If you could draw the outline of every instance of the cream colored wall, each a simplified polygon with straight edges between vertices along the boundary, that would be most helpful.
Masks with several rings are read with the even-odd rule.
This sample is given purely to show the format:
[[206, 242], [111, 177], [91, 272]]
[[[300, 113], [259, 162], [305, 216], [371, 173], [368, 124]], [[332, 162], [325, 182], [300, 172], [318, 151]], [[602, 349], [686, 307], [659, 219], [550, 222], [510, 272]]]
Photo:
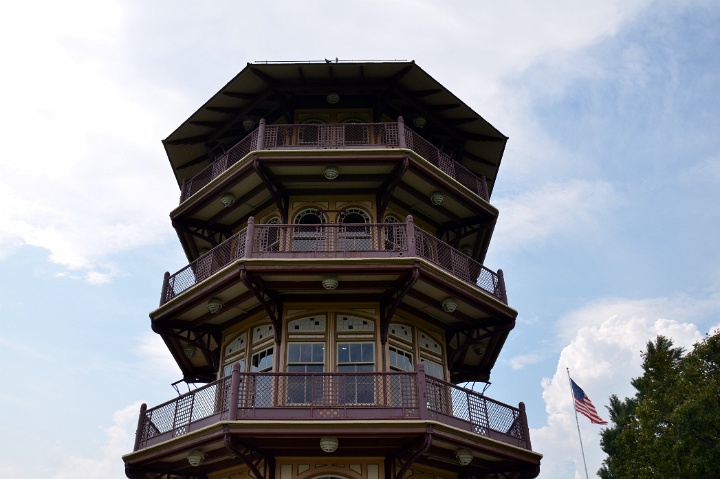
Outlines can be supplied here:
[[[325, 342], [326, 346], [325, 367], [327, 371], [335, 371], [337, 360], [335, 356], [337, 343], [347, 341], [375, 342], [376, 360], [375, 365], [376, 371], [387, 371], [387, 365], [383, 362], [388, 356], [388, 349], [391, 345], [403, 348], [413, 354], [413, 364], [418, 365], [424, 357], [444, 364], [447, 379], [446, 347], [442, 331], [437, 327], [406, 314], [396, 315], [391, 322], [412, 326], [414, 336], [411, 343], [391, 336], [384, 348], [380, 341], [379, 329], [380, 325], [380, 314], [377, 304], [347, 304], [337, 305], [321, 303], [315, 304], [289, 304], [285, 305], [282, 336], [284, 344], [264, 343], [262, 349], [268, 344], [274, 344], [275, 361], [284, 369], [288, 342]], [[257, 316], [251, 320], [245, 321], [224, 332], [219, 376], [228, 358], [225, 357], [225, 347], [241, 333], [247, 334], [246, 349], [244, 355], [246, 365], [250, 365], [250, 358], [255, 347], [252, 341], [252, 331], [254, 327], [270, 323], [266, 316]], [[314, 315], [326, 315], [325, 331], [288, 331], [288, 323], [293, 320]], [[337, 318], [340, 314], [365, 318], [374, 322], [374, 330], [339, 331], [336, 326]], [[442, 352], [440, 359], [419, 347], [419, 332], [424, 332], [441, 346]], [[233, 354], [233, 361], [238, 358]]]

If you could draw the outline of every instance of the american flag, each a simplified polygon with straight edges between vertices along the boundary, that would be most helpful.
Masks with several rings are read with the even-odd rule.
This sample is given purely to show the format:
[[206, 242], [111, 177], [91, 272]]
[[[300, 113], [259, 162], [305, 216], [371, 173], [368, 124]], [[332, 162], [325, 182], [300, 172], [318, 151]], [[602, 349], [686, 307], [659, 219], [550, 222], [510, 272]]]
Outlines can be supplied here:
[[571, 385], [573, 394], [575, 410], [588, 418], [593, 424], [607, 424], [607, 422], [600, 418], [590, 399], [578, 385], [571, 379]]

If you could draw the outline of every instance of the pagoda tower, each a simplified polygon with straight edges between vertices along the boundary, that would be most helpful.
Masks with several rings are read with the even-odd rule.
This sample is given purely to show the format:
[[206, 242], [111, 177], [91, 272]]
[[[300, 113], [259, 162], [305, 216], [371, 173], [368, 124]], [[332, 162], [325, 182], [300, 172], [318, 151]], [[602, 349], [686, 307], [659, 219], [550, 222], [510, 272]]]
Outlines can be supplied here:
[[133, 452], [124, 456], [126, 476], [137, 479], [205, 478], [212, 479], [383, 479], [530, 478], [538, 476], [541, 454], [532, 451], [524, 405], [501, 404], [466, 383], [486, 382], [518, 314], [508, 304], [502, 270], [492, 271], [483, 265], [498, 214], [490, 199], [507, 138], [413, 62], [327, 62], [249, 64], [163, 142], [180, 190], [180, 202], [169, 215], [189, 264], [163, 278], [159, 308], [150, 313], [151, 328], [163, 338], [190, 391], [155, 407], [141, 406]]

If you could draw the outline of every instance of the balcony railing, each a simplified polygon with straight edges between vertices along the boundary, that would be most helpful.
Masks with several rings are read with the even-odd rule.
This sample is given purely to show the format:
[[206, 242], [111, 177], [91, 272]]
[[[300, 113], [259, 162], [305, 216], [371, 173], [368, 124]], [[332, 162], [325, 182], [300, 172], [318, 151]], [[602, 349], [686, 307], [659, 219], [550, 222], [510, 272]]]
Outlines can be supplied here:
[[397, 123], [300, 124], [265, 125], [262, 119], [258, 128], [241, 140], [199, 173], [182, 184], [180, 202], [183, 202], [251, 152], [259, 150], [299, 149], [386, 148], [406, 148], [413, 151], [473, 192], [487, 201], [489, 197], [485, 178], [477, 175], [456, 161], [451, 156], [437, 148], [412, 130], [406, 127], [401, 117]]
[[432, 420], [523, 448], [531, 449], [527, 420], [523, 403], [517, 408], [496, 401], [476, 392], [427, 376], [420, 364], [417, 372], [367, 373], [241, 373], [236, 366], [232, 374], [158, 406], [148, 409], [142, 404], [136, 435], [135, 450], [154, 445], [222, 421], [249, 420], [270, 420], [301, 421], [330, 419], [355, 421], [372, 420]]
[[407, 223], [358, 224], [324, 224], [300, 225], [254, 224], [253, 218], [249, 219], [248, 226], [174, 274], [167, 274], [162, 289], [160, 306], [171, 299], [206, 279], [236, 260], [243, 258], [365, 258], [420, 257], [448, 272], [463, 281], [478, 287], [507, 304], [504, 282], [501, 269], [496, 273], [413, 224], [412, 216], [408, 216]]

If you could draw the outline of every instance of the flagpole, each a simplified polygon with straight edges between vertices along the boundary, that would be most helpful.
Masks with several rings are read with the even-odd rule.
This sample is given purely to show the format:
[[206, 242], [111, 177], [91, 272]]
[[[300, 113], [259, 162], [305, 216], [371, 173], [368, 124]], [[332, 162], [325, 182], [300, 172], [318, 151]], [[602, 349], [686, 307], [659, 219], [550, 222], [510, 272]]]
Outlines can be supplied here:
[[575, 414], [577, 429], [580, 443], [584, 466], [586, 474], [586, 479], [589, 479], [583, 445], [582, 440], [577, 413], [577, 409], [575, 406], [575, 401], [572, 386], [572, 382], [569, 373], [569, 368], [566, 368], [570, 388], [571, 396], [573, 403], [573, 407]]

